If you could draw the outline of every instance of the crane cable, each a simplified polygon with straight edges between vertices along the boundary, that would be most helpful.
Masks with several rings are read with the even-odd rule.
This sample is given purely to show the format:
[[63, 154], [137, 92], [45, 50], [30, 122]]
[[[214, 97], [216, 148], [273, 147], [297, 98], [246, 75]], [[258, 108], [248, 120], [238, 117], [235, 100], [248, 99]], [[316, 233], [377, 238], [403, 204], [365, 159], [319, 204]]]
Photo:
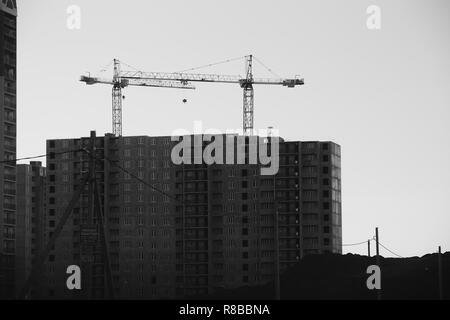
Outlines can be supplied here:
[[181, 73], [189, 71], [197, 70], [199, 69], [213, 66], [230, 62], [242, 59], [246, 57], [247, 56], [243, 56], [239, 57], [228, 59], [221, 61], [204, 65], [187, 69], [175, 72], [177, 73]]
[[266, 69], [273, 75], [279, 78], [281, 78], [281, 76], [280, 76], [276, 73], [270, 68], [265, 65], [262, 61], [255, 56], [253, 56], [254, 59]]
[[106, 72], [108, 68], [112, 65], [114, 61], [112, 59], [111, 61], [102, 68], [101, 68], [99, 73], [101, 73]]

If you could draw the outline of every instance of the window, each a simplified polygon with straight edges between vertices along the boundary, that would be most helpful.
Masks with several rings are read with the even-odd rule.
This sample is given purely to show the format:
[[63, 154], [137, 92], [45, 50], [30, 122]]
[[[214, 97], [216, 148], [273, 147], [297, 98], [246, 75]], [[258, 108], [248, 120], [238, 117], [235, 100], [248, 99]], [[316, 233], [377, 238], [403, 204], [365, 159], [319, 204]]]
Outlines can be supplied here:
[[320, 242], [319, 241], [317, 237], [306, 237], [304, 238], [303, 239], [304, 245], [310, 246], [315, 245], [316, 245]]
[[303, 178], [302, 180], [302, 184], [307, 185], [312, 185], [317, 184], [317, 178]]
[[304, 225], [302, 229], [303, 229], [303, 232], [308, 233], [315, 233], [319, 231], [317, 230], [319, 230], [317, 225]]

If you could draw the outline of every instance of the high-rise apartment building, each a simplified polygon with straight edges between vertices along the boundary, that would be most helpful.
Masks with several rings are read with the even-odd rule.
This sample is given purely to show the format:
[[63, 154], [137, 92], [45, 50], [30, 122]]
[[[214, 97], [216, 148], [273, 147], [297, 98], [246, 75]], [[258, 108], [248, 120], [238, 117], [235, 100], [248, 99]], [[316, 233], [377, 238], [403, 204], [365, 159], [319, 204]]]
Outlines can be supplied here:
[[[176, 143], [169, 137], [117, 137], [108, 135], [96, 138], [97, 177], [107, 232], [113, 284], [118, 298], [177, 298], [214, 293], [217, 289], [259, 284], [273, 280], [278, 264], [281, 272], [293, 265], [307, 254], [341, 252], [340, 146], [332, 142], [295, 142], [281, 141], [279, 148], [279, 169], [277, 175], [261, 175], [259, 164], [174, 164], [171, 157], [172, 150]], [[105, 260], [88, 250], [86, 244], [86, 229], [92, 231], [88, 218], [89, 191], [85, 188], [45, 265], [40, 286], [41, 298], [73, 298], [102, 297], [105, 290]], [[89, 154], [79, 148], [89, 148], [90, 138], [47, 141], [47, 156], [46, 239], [54, 231], [82, 176], [89, 168]], [[68, 265], [82, 265], [84, 291], [67, 291], [66, 282]]]
[[16, 293], [19, 293], [30, 273], [36, 255], [42, 250], [45, 218], [45, 207], [44, 203], [45, 199], [45, 180], [46, 172], [40, 161], [34, 161], [29, 164], [21, 164], [17, 165], [17, 197], [16, 220], [16, 254], [15, 252]]
[[[11, 160], [16, 158], [16, 24], [17, 8], [15, 0], [2, 0], [0, 3], [0, 51], [2, 58], [0, 62], [0, 121], [1, 125], [0, 136], [0, 161]], [[16, 189], [15, 185], [16, 181], [16, 177], [15, 162], [6, 163], [0, 162], [0, 279], [0, 297], [9, 298], [14, 297], [14, 273], [15, 233]]]

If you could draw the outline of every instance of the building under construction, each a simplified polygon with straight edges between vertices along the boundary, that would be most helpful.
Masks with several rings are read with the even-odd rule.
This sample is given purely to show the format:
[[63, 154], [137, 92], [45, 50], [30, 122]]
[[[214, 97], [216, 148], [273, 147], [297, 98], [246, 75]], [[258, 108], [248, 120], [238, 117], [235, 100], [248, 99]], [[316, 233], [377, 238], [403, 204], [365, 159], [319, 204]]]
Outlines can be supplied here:
[[[150, 137], [146, 136], [120, 137], [108, 134], [103, 137], [47, 141], [47, 166], [45, 228], [46, 242], [52, 236], [74, 193], [80, 191], [80, 196], [44, 263], [32, 281], [31, 298], [108, 298], [108, 285], [115, 297], [123, 299], [140, 299], [178, 298], [215, 293], [219, 289], [266, 283], [301, 259], [304, 255], [318, 253], [341, 253], [341, 209], [340, 146], [332, 142], [319, 142], [279, 141], [280, 164], [278, 175], [260, 175], [260, 165], [254, 164], [173, 164], [170, 153], [176, 143], [169, 137]], [[99, 245], [99, 229], [94, 227], [96, 220], [89, 216], [92, 192], [88, 186], [79, 187], [79, 182], [92, 167], [92, 157], [95, 157], [95, 177], [103, 219], [106, 240], [103, 246]], [[82, 290], [68, 290], [66, 269], [70, 265], [80, 265], [82, 272]], [[87, 152], [95, 139], [95, 151]]]
[[17, 18], [17, 5], [15, 0], [0, 1], [0, 54], [2, 58], [0, 62], [0, 157], [2, 161], [0, 164], [0, 298], [11, 298], [14, 293], [15, 254], [16, 194], [16, 170], [14, 161], [8, 162], [8, 160], [16, 159], [16, 40]]

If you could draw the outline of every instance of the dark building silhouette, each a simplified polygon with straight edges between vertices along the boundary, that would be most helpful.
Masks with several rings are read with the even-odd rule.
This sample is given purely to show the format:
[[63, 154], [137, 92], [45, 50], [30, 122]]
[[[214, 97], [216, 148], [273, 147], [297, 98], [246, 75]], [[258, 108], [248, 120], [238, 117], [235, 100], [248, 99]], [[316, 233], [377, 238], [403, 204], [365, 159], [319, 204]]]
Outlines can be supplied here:
[[[1, 125], [0, 136], [0, 161], [16, 159], [16, 23], [17, 9], [15, 0], [2, 0], [0, 3], [0, 51], [2, 59], [0, 63], [0, 121]], [[16, 177], [15, 162], [8, 163], [0, 163], [0, 280], [0, 298], [10, 298], [14, 297], [14, 269], [15, 239], [16, 185]]]
[[[279, 170], [276, 175], [260, 175], [260, 164], [173, 164], [171, 157], [172, 148], [179, 142], [171, 141], [171, 137], [117, 137], [108, 135], [96, 138], [97, 175], [108, 237], [113, 283], [118, 298], [179, 298], [194, 295], [211, 294], [220, 288], [229, 288], [266, 283], [274, 278], [278, 253], [281, 273], [307, 254], [332, 252], [341, 254], [340, 146], [332, 142], [280, 142]], [[105, 267], [104, 260], [94, 259], [98, 263], [88, 264], [92, 252], [86, 248], [84, 237], [87, 223], [89, 193], [85, 188], [45, 265], [40, 284], [40, 298], [102, 298], [106, 286], [104, 277]], [[90, 138], [47, 140], [46, 240], [54, 230], [80, 179], [89, 168], [89, 155], [82, 151], [70, 152], [89, 147]], [[66, 268], [73, 264], [82, 266], [84, 291], [69, 291], [66, 287]]]
[[17, 200], [16, 223], [16, 254], [15, 258], [16, 286], [16, 293], [19, 293], [30, 273], [33, 263], [34, 258], [42, 248], [45, 223], [45, 208], [44, 204], [45, 198], [45, 181], [46, 171], [41, 162], [35, 161], [28, 164], [21, 164], [17, 165]]

